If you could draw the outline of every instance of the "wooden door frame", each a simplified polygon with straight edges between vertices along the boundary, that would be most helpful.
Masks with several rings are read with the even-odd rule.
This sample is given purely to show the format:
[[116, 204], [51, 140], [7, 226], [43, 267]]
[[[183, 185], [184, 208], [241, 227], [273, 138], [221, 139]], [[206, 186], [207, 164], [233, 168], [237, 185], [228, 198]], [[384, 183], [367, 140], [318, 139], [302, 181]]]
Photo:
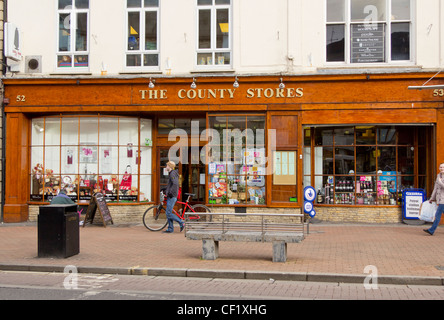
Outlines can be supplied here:
[[[268, 207], [293, 207], [298, 208], [302, 207], [303, 201], [303, 192], [302, 188], [303, 176], [303, 143], [302, 120], [302, 111], [269, 111], [267, 114], [267, 129], [273, 129], [271, 125], [272, 119], [271, 121], [272, 116], [297, 116], [297, 123], [295, 124], [297, 132], [297, 146], [280, 147], [276, 147], [276, 150], [270, 150], [268, 138], [268, 133], [266, 136], [267, 153], [268, 161], [272, 163], [268, 165], [268, 172], [266, 181], [267, 191], [268, 189], [266, 202]], [[297, 203], [272, 202], [273, 174], [273, 169], [274, 165], [273, 160], [273, 151], [296, 151], [297, 175], [296, 181], [297, 193]]]

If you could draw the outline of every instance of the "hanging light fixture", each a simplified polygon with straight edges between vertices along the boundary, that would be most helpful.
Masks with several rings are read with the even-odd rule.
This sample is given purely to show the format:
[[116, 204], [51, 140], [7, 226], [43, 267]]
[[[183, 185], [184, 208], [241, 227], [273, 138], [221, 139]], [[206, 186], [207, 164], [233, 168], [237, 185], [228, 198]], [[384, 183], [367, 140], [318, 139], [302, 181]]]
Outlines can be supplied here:
[[195, 78], [193, 78], [193, 83], [192, 81], [191, 87], [192, 89], [196, 89], [197, 87], [195, 80]]
[[281, 89], [285, 89], [286, 86], [285, 85], [283, 81], [283, 78], [280, 78], [280, 82], [279, 87]]
[[233, 84], [234, 89], [235, 88], [239, 88], [238, 78], [236, 75], [235, 80]]
[[154, 85], [155, 80], [153, 81], [150, 77], [149, 88], [151, 89], [155, 87], [155, 83]]

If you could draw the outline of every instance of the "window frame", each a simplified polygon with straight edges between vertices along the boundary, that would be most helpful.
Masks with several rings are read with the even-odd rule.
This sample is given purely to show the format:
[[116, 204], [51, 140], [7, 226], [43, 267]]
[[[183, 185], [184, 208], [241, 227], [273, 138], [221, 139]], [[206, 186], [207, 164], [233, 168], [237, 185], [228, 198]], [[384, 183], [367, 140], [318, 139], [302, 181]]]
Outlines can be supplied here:
[[[141, 8], [129, 8], [126, 0], [124, 4], [125, 20], [124, 42], [125, 48], [124, 60], [123, 60], [124, 70], [129, 71], [160, 71], [161, 60], [160, 45], [161, 44], [160, 37], [160, 22], [161, 0], [158, 0], [159, 2], [157, 7], [144, 7], [144, 0], [141, 0]], [[144, 50], [140, 48], [145, 48], [145, 43], [146, 13], [148, 12], [156, 12], [157, 26], [157, 32], [156, 37], [157, 41], [155, 50]], [[128, 39], [129, 17], [130, 12], [139, 12], [140, 33], [140, 37], [139, 50], [128, 50]], [[158, 62], [157, 66], [144, 66], [143, 63], [145, 54], [158, 54]], [[128, 55], [140, 55], [141, 59], [141, 66], [127, 66], [127, 59]]]
[[[419, 168], [420, 160], [418, 152], [427, 148], [428, 142], [419, 140], [420, 131], [419, 127], [396, 124], [381, 124], [379, 125], [338, 125], [314, 127], [308, 126], [304, 128], [304, 155], [309, 158], [304, 162], [303, 175], [304, 182], [315, 187], [317, 191], [325, 188], [325, 179], [333, 178], [331, 185], [334, 191], [333, 202], [327, 203], [325, 197], [322, 204], [316, 201], [316, 205], [327, 206], [378, 207], [401, 207], [402, 189], [419, 186], [421, 179], [427, 181], [428, 177], [426, 170], [420, 173]], [[336, 149], [352, 148], [354, 153], [353, 164], [353, 172], [337, 172], [336, 163]], [[359, 158], [358, 148], [373, 148], [375, 165], [375, 172], [359, 172], [358, 168]], [[363, 196], [366, 192], [358, 192], [356, 182], [363, 181], [362, 177], [370, 178], [375, 191], [368, 192], [374, 195], [375, 203], [358, 203], [358, 196]], [[379, 181], [395, 181], [396, 192], [390, 192], [395, 195], [394, 203], [387, 203], [390, 197], [382, 199], [378, 197], [376, 188]], [[346, 181], [352, 179], [355, 184], [352, 191], [339, 191], [339, 194], [344, 193], [354, 196], [350, 202], [337, 202], [337, 181], [344, 181], [344, 177]], [[395, 165], [395, 174], [385, 171], [381, 167], [383, 158], [381, 154], [384, 149], [393, 148], [395, 155], [393, 160]], [[409, 173], [401, 171], [403, 158], [399, 151], [408, 148], [412, 148], [413, 171]], [[332, 157], [331, 172], [325, 172], [325, 162], [323, 158], [321, 162], [316, 160], [316, 150], [320, 150], [322, 154], [327, 148], [332, 150]], [[375, 137], [373, 143], [359, 142], [358, 135], [364, 127], [370, 127], [375, 129]], [[338, 136], [336, 132], [345, 129], [353, 129], [352, 144], [337, 143]], [[320, 145], [316, 144], [316, 130], [332, 130], [331, 141]], [[387, 143], [380, 142], [380, 131], [384, 129], [395, 129], [395, 140]], [[412, 141], [400, 141], [404, 129], [413, 129]], [[413, 178], [413, 186], [403, 186], [403, 180]], [[322, 179], [321, 184], [317, 183]]]
[[[264, 140], [264, 145], [258, 145], [255, 131], [253, 138], [243, 137], [240, 145], [236, 144], [236, 141], [231, 141], [232, 138], [223, 135], [223, 130], [227, 129], [231, 130], [236, 129], [230, 123], [234, 116], [238, 120], [242, 119], [245, 128], [240, 129], [242, 134], [246, 129], [252, 129], [249, 125], [249, 119], [259, 118], [263, 119], [264, 125], [264, 132], [267, 132], [267, 118], [266, 114], [257, 113], [247, 114], [244, 113], [236, 114], [221, 113], [223, 114], [208, 114], [207, 118], [209, 128], [218, 131], [220, 140], [216, 143], [210, 143], [206, 148], [216, 148], [219, 154], [218, 161], [212, 162], [208, 154], [210, 150], [206, 150], [206, 191], [205, 201], [207, 205], [242, 207], [254, 207], [267, 206], [267, 200], [268, 176], [266, 171], [261, 174], [252, 174], [248, 168], [242, 173], [228, 173], [228, 164], [233, 164], [235, 168], [254, 167], [247, 162], [247, 156], [244, 152], [251, 150], [264, 149], [264, 163], [257, 166], [261, 166], [266, 170], [268, 165], [270, 164], [267, 160], [267, 144]], [[211, 186], [217, 184], [213, 177], [219, 180], [219, 173], [226, 178], [220, 177], [224, 181], [226, 188], [225, 195], [210, 195]], [[230, 188], [230, 181], [235, 181], [238, 179], [236, 183], [236, 198], [239, 203], [230, 203], [228, 196], [229, 192], [234, 192]], [[216, 118], [223, 119], [225, 126], [220, 131], [212, 126], [212, 117], [215, 121]], [[258, 190], [261, 189], [256, 200], [251, 198], [248, 190]], [[230, 146], [229, 152], [230, 156], [229, 158], [224, 154], [226, 143]], [[225, 168], [225, 172], [219, 172], [217, 167], [221, 165]], [[216, 173], [211, 173], [210, 168], [210, 163], [216, 169]], [[236, 147], [241, 147], [241, 157], [235, 158], [239, 151]], [[253, 155], [253, 162], [262, 156]], [[223, 139], [230, 139], [229, 143]], [[257, 183], [260, 185], [248, 185]], [[249, 142], [253, 142], [252, 146]], [[224, 196], [226, 200], [224, 203]]]
[[[82, 184], [86, 174], [95, 177], [96, 184], [100, 186], [100, 178], [107, 179], [109, 183], [117, 184], [116, 193], [107, 193], [109, 204], [139, 204], [154, 203], [154, 175], [152, 163], [153, 159], [153, 119], [139, 116], [134, 117], [93, 114], [95, 115], [78, 115], [63, 114], [51, 116], [45, 116], [33, 118], [30, 123], [30, 168], [29, 175], [31, 186], [28, 198], [29, 203], [46, 203], [55, 196], [54, 191], [63, 187], [64, 177], [70, 177], [73, 185], [71, 190], [77, 193], [69, 196], [79, 205], [88, 205], [93, 190], [92, 186]], [[116, 134], [117, 138], [115, 141], [101, 140], [105, 138], [100, 129], [106, 127], [109, 120], [117, 122]], [[122, 129], [128, 121], [138, 122], [137, 135], [133, 135], [131, 142], [123, 141], [124, 134], [131, 133]], [[120, 189], [123, 177], [126, 173], [126, 164], [131, 166], [132, 185], [129, 191], [124, 192]], [[82, 125], [86, 126], [89, 120], [97, 121], [97, 131], [90, 135], [82, 136]], [[39, 163], [41, 167], [38, 176], [42, 190], [35, 193], [34, 180]], [[91, 149], [91, 161], [85, 159], [81, 152], [82, 147]], [[48, 132], [48, 123], [55, 124], [52, 137]], [[107, 150], [111, 161], [107, 161], [102, 152]], [[52, 194], [45, 194], [48, 186], [53, 187]], [[75, 125], [65, 126], [65, 121], [75, 123]], [[47, 160], [46, 153], [51, 154], [51, 159]], [[82, 194], [81, 190], [88, 190], [88, 194]], [[100, 187], [101, 191], [106, 190], [104, 184]], [[142, 185], [143, 181], [149, 181], [148, 185]], [[51, 172], [49, 179], [47, 175], [47, 169]], [[84, 172], [83, 168], [94, 171]], [[56, 162], [56, 166], [48, 164]], [[52, 149], [57, 152], [47, 152]], [[133, 187], [137, 188], [135, 195]], [[35, 142], [33, 138], [39, 138]], [[67, 169], [67, 165], [73, 166]], [[39, 156], [33, 159], [34, 155]], [[110, 169], [113, 165], [117, 166]]]
[[[233, 65], [233, 30], [232, 26], [233, 20], [232, 16], [233, 12], [233, 4], [231, 0], [229, 5], [223, 4], [215, 4], [216, 0], [212, 0], [212, 5], [199, 5], [197, 0], [196, 1], [196, 52], [194, 64], [196, 69], [205, 70], [211, 69], [212, 70], [230, 70]], [[199, 18], [201, 10], [210, 10], [211, 24], [211, 44], [209, 49], [199, 49]], [[217, 9], [228, 9], [228, 22], [229, 26], [228, 35], [228, 48], [217, 48]], [[219, 53], [228, 53], [230, 54], [230, 64], [216, 64], [216, 55]], [[198, 64], [198, 58], [199, 54], [212, 54], [212, 64]]]
[[[393, 65], [415, 65], [416, 57], [415, 45], [416, 41], [415, 24], [415, 16], [416, 1], [410, 0], [410, 20], [394, 20], [391, 18], [392, 6], [392, 0], [386, 0], [386, 4], [385, 8], [386, 12], [386, 16], [385, 20], [380, 20], [374, 22], [378, 24], [382, 23], [385, 27], [385, 34], [384, 45], [385, 53], [383, 62], [372, 62], [362, 63], [352, 62], [351, 52], [352, 48], [352, 40], [351, 36], [352, 30], [351, 31], [352, 25], [364, 23], [362, 22], [353, 22], [351, 15], [352, 15], [351, 0], [344, 0], [345, 5], [344, 6], [344, 21], [328, 21], [328, 0], [325, 0], [325, 24], [324, 53], [325, 55], [324, 62], [326, 66], [370, 67]], [[392, 60], [392, 36], [391, 32], [393, 24], [398, 24], [401, 23], [409, 23], [410, 45], [410, 60]], [[329, 25], [343, 25], [345, 30], [344, 33], [344, 61], [328, 61], [327, 50], [327, 40], [328, 36], [327, 29]]]
[[[56, 0], [56, 13], [57, 11], [56, 20], [57, 44], [55, 61], [56, 71], [62, 71], [62, 70], [71, 72], [74, 71], [84, 72], [88, 72], [90, 68], [90, 2], [87, 9], [82, 8], [78, 9], [75, 5], [75, 0], [72, 0], [73, 7], [69, 8], [59, 9], [59, 4]], [[87, 51], [79, 51], [75, 50], [77, 37], [76, 33], [77, 25], [77, 19], [72, 19], [80, 13], [86, 13], [87, 17], [87, 28], [86, 43]], [[72, 50], [66, 51], [60, 51], [60, 14], [69, 14], [70, 22], [70, 49]], [[75, 56], [82, 56], [88, 56], [88, 66], [84, 67], [76, 67], [73, 61]], [[60, 56], [71, 56], [71, 67], [60, 67], [58, 60]]]

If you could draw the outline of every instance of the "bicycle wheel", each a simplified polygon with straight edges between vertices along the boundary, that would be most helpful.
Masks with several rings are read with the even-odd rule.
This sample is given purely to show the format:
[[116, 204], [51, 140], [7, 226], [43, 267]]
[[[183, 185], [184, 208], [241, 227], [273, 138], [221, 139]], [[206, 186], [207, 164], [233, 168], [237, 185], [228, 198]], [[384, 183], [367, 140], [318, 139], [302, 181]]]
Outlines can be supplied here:
[[191, 206], [191, 208], [195, 213], [196, 211], [196, 215], [189, 215], [189, 218], [190, 220], [211, 221], [212, 217], [211, 216], [207, 216], [204, 214], [209, 213], [211, 213], [211, 210], [206, 206], [201, 204], [197, 204], [193, 206]]
[[151, 231], [159, 231], [165, 228], [168, 222], [167, 219], [165, 209], [166, 208], [162, 207], [161, 206], [160, 211], [158, 206], [152, 206], [146, 210], [143, 216], [143, 222], [145, 227]]

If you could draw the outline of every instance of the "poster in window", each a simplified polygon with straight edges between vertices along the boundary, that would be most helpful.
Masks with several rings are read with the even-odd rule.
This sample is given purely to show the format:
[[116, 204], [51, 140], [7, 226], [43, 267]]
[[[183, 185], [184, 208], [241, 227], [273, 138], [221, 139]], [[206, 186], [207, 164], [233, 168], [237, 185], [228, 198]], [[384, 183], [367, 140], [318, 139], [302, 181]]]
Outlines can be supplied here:
[[352, 38], [351, 59], [352, 63], [366, 63], [385, 62], [385, 25], [381, 23], [377, 24], [353, 24], [351, 28]]
[[101, 147], [101, 152], [103, 152], [102, 156], [100, 160], [100, 169], [101, 173], [108, 174], [112, 174], [112, 148], [110, 147], [103, 147], [102, 149]]
[[84, 144], [80, 144], [80, 163], [93, 163], [93, 164], [97, 163], [97, 161], [98, 149], [96, 145]]
[[66, 152], [67, 152], [67, 165], [72, 165], [73, 163], [73, 156], [74, 152], [73, 149], [69, 148]]
[[296, 151], [282, 151], [280, 152], [274, 152], [274, 164], [273, 185], [296, 185]]

